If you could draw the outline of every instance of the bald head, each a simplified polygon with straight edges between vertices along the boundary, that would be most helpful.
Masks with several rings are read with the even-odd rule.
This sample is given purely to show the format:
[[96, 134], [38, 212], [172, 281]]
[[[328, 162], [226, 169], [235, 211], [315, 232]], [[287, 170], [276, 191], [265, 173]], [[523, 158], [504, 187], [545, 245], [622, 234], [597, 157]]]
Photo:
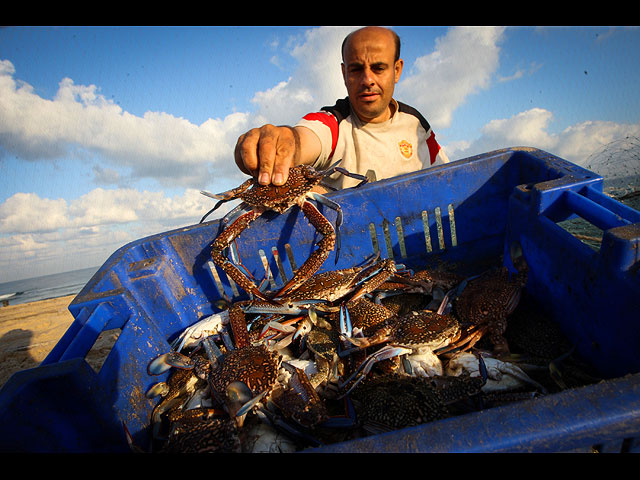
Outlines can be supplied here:
[[403, 66], [403, 60], [399, 58], [399, 41], [397, 35], [389, 29], [380, 27], [365, 27], [350, 33], [344, 40], [342, 53], [343, 61], [341, 66], [343, 77], [351, 106], [361, 121], [368, 123], [376, 123], [383, 122], [390, 118], [393, 111], [391, 104], [395, 84], [399, 81]]
[[394, 44], [395, 56], [394, 60], [397, 61], [400, 57], [401, 42], [399, 36], [393, 31], [387, 28], [374, 26], [369, 26], [353, 31], [344, 38], [341, 49], [343, 62], [345, 58], [345, 50], [348, 48], [351, 41], [359, 37], [366, 38], [370, 38], [373, 36], [379, 36], [379, 38], [386, 38]]

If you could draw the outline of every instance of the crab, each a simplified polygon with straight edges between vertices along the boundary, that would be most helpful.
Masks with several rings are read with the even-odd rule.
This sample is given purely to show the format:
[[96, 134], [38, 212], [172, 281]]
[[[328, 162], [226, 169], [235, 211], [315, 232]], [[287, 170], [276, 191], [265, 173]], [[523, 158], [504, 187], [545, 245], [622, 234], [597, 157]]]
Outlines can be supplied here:
[[361, 383], [351, 394], [356, 410], [357, 418], [367, 434], [376, 434], [418, 425], [450, 417], [453, 413], [452, 408], [455, 403], [465, 401], [480, 393], [483, 382], [482, 377], [472, 377], [468, 375], [461, 377], [444, 377], [426, 378], [395, 374], [371, 377]]
[[237, 424], [228, 417], [224, 417], [203, 415], [203, 416], [172, 418], [172, 426], [168, 439], [160, 451], [162, 453], [241, 453], [242, 447]]
[[318, 306], [318, 310], [330, 311], [336, 303], [354, 302], [377, 288], [390, 277], [396, 273], [395, 263], [390, 258], [369, 262], [363, 266], [323, 272], [310, 277], [303, 285], [290, 295], [282, 299], [282, 303], [292, 305], [300, 303], [304, 304], [307, 300], [322, 300], [319, 304], [326, 303], [327, 307]]
[[[312, 191], [313, 187], [321, 184], [323, 179], [337, 171], [345, 175], [360, 179], [359, 186], [367, 182], [366, 177], [351, 173], [337, 166], [337, 162], [325, 171], [317, 171], [309, 165], [298, 165], [291, 168], [286, 183], [281, 186], [258, 184], [253, 177], [232, 190], [218, 194], [202, 193], [220, 201], [216, 205], [201, 221], [223, 203], [238, 198], [243, 202], [226, 215], [222, 223], [230, 223], [213, 241], [211, 253], [213, 262], [220, 266], [237, 284], [247, 292], [263, 300], [270, 300], [249, 277], [232, 262], [223, 255], [223, 251], [256, 219], [268, 211], [274, 211], [281, 214], [297, 205], [311, 224], [322, 236], [317, 248], [284, 286], [278, 291], [278, 297], [296, 289], [318, 270], [334, 249], [337, 241], [336, 263], [338, 259], [340, 242], [339, 229], [342, 219], [342, 212], [339, 205], [320, 194]], [[312, 199], [337, 211], [336, 227], [308, 200]]]
[[[243, 424], [244, 415], [257, 401], [271, 393], [277, 382], [282, 358], [278, 352], [269, 350], [264, 344], [253, 345], [241, 342], [222, 352], [210, 335], [201, 341], [207, 355], [194, 355], [188, 356], [173, 350], [159, 356], [150, 362], [147, 370], [150, 375], [157, 375], [172, 368], [176, 369], [174, 375], [180, 375], [189, 378], [194, 376], [199, 380], [204, 379], [208, 382], [213, 400], [227, 411], [230, 416], [234, 417], [239, 426]], [[153, 392], [154, 396], [161, 393], [160, 388], [156, 386]]]
[[467, 325], [476, 330], [476, 342], [483, 334], [488, 334], [497, 355], [509, 355], [509, 345], [504, 336], [507, 325], [507, 318], [516, 308], [520, 299], [522, 289], [527, 282], [527, 272], [526, 268], [513, 275], [505, 266], [501, 268], [490, 270], [467, 282], [465, 287], [453, 302], [455, 314], [463, 325]]
[[[534, 380], [521, 368], [517, 365], [513, 363], [503, 361], [488, 355], [483, 354], [482, 357], [486, 367], [487, 377], [485, 384], [482, 388], [483, 392], [488, 393], [502, 392], [514, 390], [524, 387], [532, 387], [541, 393], [546, 394], [547, 392], [544, 386]], [[468, 352], [458, 352], [446, 361], [445, 370], [447, 375], [456, 377], [466, 373], [472, 376], [477, 376], [480, 374], [478, 368], [478, 359], [475, 354]]]
[[372, 296], [375, 303], [381, 304], [398, 315], [402, 315], [414, 310], [428, 309], [440, 313], [450, 313], [450, 307], [449, 298], [455, 294], [458, 286], [463, 282], [464, 278], [456, 273], [440, 269], [428, 269], [415, 272], [407, 268], [399, 270], [397, 275], [382, 285]]
[[363, 297], [351, 305], [348, 309], [349, 319], [353, 330], [360, 332], [365, 337], [371, 335], [392, 318], [395, 317], [394, 311], [386, 306], [382, 305]]
[[339, 351], [340, 345], [340, 338], [338, 332], [334, 329], [329, 329], [321, 327], [316, 327], [311, 329], [306, 338], [305, 345], [312, 354], [316, 366], [317, 372], [312, 375], [310, 379], [315, 388], [328, 384], [337, 379], [343, 372], [343, 367], [337, 352]]
[[284, 416], [286, 418], [292, 420], [297, 424], [306, 428], [312, 428], [320, 424], [328, 419], [329, 415], [325, 405], [313, 386], [304, 370], [288, 364], [284, 361], [283, 365], [290, 375], [287, 385], [280, 385], [275, 390], [271, 397], [271, 401]]
[[426, 377], [436, 375], [442, 375], [443, 371], [442, 363], [434, 351], [454, 343], [459, 346], [464, 346], [466, 339], [462, 337], [462, 332], [456, 318], [450, 315], [442, 315], [426, 310], [412, 312], [403, 316], [391, 317], [369, 337], [353, 337], [347, 339], [358, 349], [369, 347], [386, 343], [386, 345], [370, 355], [351, 376], [342, 383], [346, 395], [368, 374], [374, 364], [382, 360], [401, 356], [405, 356], [404, 368], [412, 375]]
[[204, 357], [197, 355], [187, 357], [180, 354], [169, 356], [163, 355], [151, 362], [148, 368], [148, 374], [157, 375], [164, 372], [168, 368], [175, 366], [166, 381], [156, 383], [146, 392], [146, 397], [151, 399], [161, 395], [162, 399], [152, 411], [152, 428], [154, 438], [162, 438], [161, 432], [165, 418], [177, 411], [184, 411], [188, 409], [187, 404], [194, 396], [205, 391], [207, 386], [207, 378], [210, 368], [210, 364]]
[[[230, 351], [219, 358], [216, 367], [211, 370], [209, 377], [209, 382], [213, 397], [220, 402], [228, 405], [229, 394], [228, 387], [236, 382], [243, 384], [249, 389], [249, 395], [254, 403], [272, 392], [278, 381], [279, 369], [282, 359], [281, 355], [277, 352], [268, 350], [264, 344], [250, 345]], [[245, 413], [246, 408], [235, 408], [229, 414], [241, 417]]]
[[295, 316], [286, 322], [268, 321], [267, 326], [288, 335], [287, 341], [279, 342], [277, 348], [285, 346], [296, 336], [308, 332], [310, 328], [309, 321], [304, 321], [296, 328], [288, 325], [304, 318], [301, 314], [315, 315], [316, 312], [340, 312], [340, 331], [349, 337], [353, 333], [348, 311], [349, 305], [354, 305], [367, 293], [373, 290], [396, 272], [393, 260], [385, 259], [366, 266], [324, 272], [313, 275], [295, 291], [285, 297], [277, 298], [278, 305], [270, 301], [254, 300], [240, 301], [233, 304], [229, 310], [228, 321], [237, 346], [243, 346], [255, 341], [247, 328], [246, 314], [275, 314]]

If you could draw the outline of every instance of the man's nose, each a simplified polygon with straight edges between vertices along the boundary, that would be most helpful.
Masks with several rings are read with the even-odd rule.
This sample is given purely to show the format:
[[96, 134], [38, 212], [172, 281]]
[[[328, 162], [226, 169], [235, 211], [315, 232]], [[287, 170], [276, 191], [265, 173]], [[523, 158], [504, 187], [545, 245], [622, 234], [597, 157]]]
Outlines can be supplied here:
[[366, 86], [370, 86], [374, 84], [375, 82], [375, 77], [371, 68], [365, 67], [362, 71], [361, 83]]

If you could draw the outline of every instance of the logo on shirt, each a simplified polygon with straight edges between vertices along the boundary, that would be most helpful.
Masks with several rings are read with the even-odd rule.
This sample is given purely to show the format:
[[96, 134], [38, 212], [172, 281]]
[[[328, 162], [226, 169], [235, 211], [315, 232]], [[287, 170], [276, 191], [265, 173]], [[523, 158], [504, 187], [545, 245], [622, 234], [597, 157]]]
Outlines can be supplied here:
[[403, 140], [399, 142], [399, 148], [400, 152], [404, 157], [408, 159], [412, 156], [413, 150], [412, 144], [405, 140]]

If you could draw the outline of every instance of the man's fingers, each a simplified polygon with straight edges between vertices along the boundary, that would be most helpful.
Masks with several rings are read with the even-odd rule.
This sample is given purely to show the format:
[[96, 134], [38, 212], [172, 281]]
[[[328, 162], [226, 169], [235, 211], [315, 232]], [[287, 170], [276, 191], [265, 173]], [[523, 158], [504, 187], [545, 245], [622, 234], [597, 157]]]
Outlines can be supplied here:
[[257, 178], [259, 184], [266, 185], [272, 183], [277, 186], [285, 183], [288, 177], [289, 169], [296, 164], [296, 157], [299, 147], [299, 139], [294, 129], [289, 127], [278, 127], [271, 125], [265, 125], [257, 129], [253, 129], [239, 137], [234, 154], [236, 163], [240, 170]]
[[276, 146], [276, 154], [273, 167], [272, 178], [272, 183], [276, 185], [281, 185], [285, 183], [288, 177], [289, 169], [296, 164], [295, 159], [299, 143], [294, 129], [289, 127], [280, 127], [278, 139]]
[[260, 133], [258, 129], [253, 129], [248, 132], [240, 136], [237, 142], [234, 154], [236, 164], [241, 171], [254, 177], [258, 171], [258, 145], [260, 137]]
[[278, 133], [275, 126], [270, 125], [266, 125], [260, 128], [260, 139], [257, 152], [258, 156], [259, 171], [258, 172], [258, 182], [262, 185], [269, 185], [272, 181], [272, 175], [276, 157], [277, 143]]

